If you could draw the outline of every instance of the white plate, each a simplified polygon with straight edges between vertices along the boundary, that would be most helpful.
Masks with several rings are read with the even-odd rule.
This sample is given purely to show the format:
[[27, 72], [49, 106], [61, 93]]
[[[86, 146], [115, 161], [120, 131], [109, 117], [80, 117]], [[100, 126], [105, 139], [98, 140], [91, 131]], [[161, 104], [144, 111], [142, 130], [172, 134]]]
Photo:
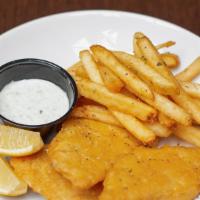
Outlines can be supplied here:
[[[0, 65], [15, 59], [30, 57], [45, 59], [54, 62], [63, 67], [69, 66], [77, 60], [79, 51], [90, 46], [92, 44], [97, 43], [102, 44], [110, 48], [131, 51], [132, 45], [132, 36], [134, 32], [141, 31], [147, 34], [156, 44], [168, 40], [173, 40], [177, 42], [176, 46], [170, 48], [170, 51], [180, 55], [181, 61], [181, 66], [179, 70], [183, 69], [186, 66], [195, 58], [200, 54], [200, 38], [192, 33], [184, 29], [170, 23], [154, 18], [138, 14], [115, 11], [95, 11], [81, 11], [59, 14], [46, 17], [30, 22], [15, 28], [5, 33], [0, 36]], [[14, 198], [4, 198], [0, 197], [0, 200], [41, 200], [42, 198], [34, 194], [30, 193], [24, 197]], [[171, 139], [172, 144], [175, 140]]]

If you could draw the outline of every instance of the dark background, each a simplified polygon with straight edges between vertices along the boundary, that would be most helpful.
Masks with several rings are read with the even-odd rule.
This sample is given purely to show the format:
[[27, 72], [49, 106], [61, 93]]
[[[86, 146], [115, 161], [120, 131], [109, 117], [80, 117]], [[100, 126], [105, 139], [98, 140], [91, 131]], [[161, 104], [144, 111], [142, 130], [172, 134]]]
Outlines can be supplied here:
[[92, 9], [104, 9], [121, 10], [140, 13], [156, 17], [167, 20], [188, 29], [197, 34], [200, 35], [200, 0], [0, 0], [0, 33], [1, 33], [17, 25], [21, 24], [25, 22], [39, 17], [44, 16], [55, 13], [75, 10]]

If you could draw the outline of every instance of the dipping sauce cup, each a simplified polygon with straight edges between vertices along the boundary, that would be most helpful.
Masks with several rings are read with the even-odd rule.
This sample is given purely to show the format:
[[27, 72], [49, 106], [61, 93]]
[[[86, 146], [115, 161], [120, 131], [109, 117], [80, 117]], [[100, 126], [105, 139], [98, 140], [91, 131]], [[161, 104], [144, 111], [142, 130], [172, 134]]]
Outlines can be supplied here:
[[28, 58], [26, 59], [22, 59], [13, 61], [5, 64], [0, 67], [0, 91], [7, 85], [13, 81], [17, 81], [31, 79], [40, 79], [48, 81], [54, 84], [64, 91], [68, 97], [69, 103], [69, 107], [65, 114], [59, 118], [55, 120], [45, 124], [37, 124], [31, 125], [20, 123], [15, 122], [9, 119], [4, 116], [0, 115], [0, 119], [2, 120], [4, 124], [10, 125], [16, 127], [40, 132], [42, 137], [46, 137], [50, 130], [58, 126], [67, 118], [74, 107], [77, 101], [78, 95], [77, 88], [75, 82], [71, 76], [62, 68], [55, 64], [48, 61], [38, 59]]

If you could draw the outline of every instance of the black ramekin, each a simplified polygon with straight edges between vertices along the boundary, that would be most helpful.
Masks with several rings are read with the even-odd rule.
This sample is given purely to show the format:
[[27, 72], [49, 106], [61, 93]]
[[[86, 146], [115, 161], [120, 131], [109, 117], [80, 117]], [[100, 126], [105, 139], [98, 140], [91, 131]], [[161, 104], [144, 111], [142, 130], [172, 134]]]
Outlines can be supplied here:
[[68, 116], [72, 110], [75, 105], [77, 101], [78, 94], [77, 89], [75, 82], [71, 76], [62, 68], [55, 64], [45, 60], [30, 58], [16, 60], [5, 64], [0, 67], [0, 92], [3, 87], [12, 81], [16, 81], [26, 79], [41, 79], [49, 81], [55, 84], [61, 88], [67, 95], [69, 99], [69, 109], [62, 117], [51, 122], [46, 124], [36, 125], [29, 125], [17, 123], [10, 120], [1, 115], [0, 114], [0, 118], [4, 124], [10, 125], [15, 127], [41, 132], [42, 137], [46, 137], [49, 131], [60, 125]]

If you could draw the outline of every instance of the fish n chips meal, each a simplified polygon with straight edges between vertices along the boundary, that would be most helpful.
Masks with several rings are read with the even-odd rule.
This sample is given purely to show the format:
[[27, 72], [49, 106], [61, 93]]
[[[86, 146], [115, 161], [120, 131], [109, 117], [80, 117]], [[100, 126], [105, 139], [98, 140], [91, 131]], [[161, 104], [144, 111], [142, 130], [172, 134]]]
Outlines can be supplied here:
[[[60, 129], [50, 143], [44, 145], [39, 133], [3, 125], [0, 126], [0, 168], [3, 173], [0, 172], [0, 194], [7, 196], [17, 196], [27, 193], [27, 186], [49, 200], [148, 200], [194, 200], [200, 193], [200, 127], [200, 84], [191, 81], [200, 74], [200, 57], [196, 58], [186, 69], [174, 76], [171, 70], [180, 65], [181, 58], [176, 54], [169, 52], [160, 53], [160, 49], [172, 47], [176, 42], [169, 41], [156, 45], [143, 33], [138, 32], [133, 35], [133, 52], [126, 52], [115, 49], [109, 49], [104, 46], [95, 44], [79, 52], [80, 60], [67, 69], [68, 73], [72, 76], [76, 83], [78, 90], [78, 102], [68, 118], [63, 122]], [[176, 146], [160, 146], [162, 141], [172, 135], [190, 144], [190, 147]], [[10, 159], [3, 159], [8, 155]], [[10, 183], [6, 177], [10, 177]]]

